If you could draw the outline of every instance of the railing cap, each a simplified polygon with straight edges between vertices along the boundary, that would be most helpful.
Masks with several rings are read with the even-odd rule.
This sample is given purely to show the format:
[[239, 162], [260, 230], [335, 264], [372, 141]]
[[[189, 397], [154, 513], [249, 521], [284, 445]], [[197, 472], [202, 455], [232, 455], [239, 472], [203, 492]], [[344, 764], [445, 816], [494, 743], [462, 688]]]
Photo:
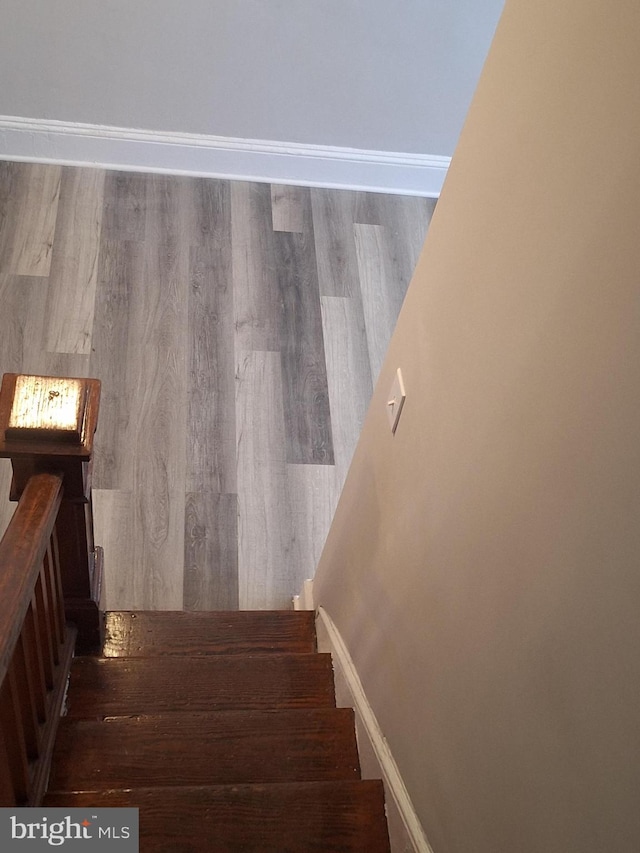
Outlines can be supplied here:
[[[5, 373], [0, 390], [0, 457], [16, 459], [22, 458], [49, 457], [64, 459], [88, 460], [92, 456], [94, 434], [97, 426], [100, 392], [100, 381], [95, 379], [27, 376], [22, 374]], [[76, 428], [52, 428], [47, 411], [47, 395], [56, 403], [57, 397], [66, 393], [75, 406]], [[35, 418], [25, 420], [26, 426], [21, 427], [12, 411], [16, 397], [16, 387], [20, 392], [32, 388], [34, 413], [42, 415], [40, 427]]]

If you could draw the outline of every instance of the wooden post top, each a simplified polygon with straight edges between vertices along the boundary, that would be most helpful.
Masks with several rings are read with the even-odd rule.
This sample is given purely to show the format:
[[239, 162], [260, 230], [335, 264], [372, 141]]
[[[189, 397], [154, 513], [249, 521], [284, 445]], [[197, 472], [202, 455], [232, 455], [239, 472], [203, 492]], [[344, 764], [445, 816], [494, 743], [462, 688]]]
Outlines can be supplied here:
[[58, 472], [63, 475], [65, 500], [85, 502], [89, 499], [90, 485], [90, 462], [99, 409], [100, 381], [95, 379], [34, 376], [15, 374], [4, 374], [0, 391], [0, 458], [11, 458], [13, 473], [10, 497], [16, 501], [22, 493], [30, 477], [37, 473]]
[[67, 378], [13, 374], [4, 374], [0, 391], [0, 457], [8, 458], [59, 457], [70, 459], [87, 460], [91, 457], [99, 407], [100, 380], [81, 378]]

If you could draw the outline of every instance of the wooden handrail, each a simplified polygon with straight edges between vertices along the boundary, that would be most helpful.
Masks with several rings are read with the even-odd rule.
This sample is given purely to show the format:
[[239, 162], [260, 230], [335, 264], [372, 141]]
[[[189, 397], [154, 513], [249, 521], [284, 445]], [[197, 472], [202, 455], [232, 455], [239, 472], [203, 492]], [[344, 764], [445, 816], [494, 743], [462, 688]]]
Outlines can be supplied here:
[[38, 806], [44, 793], [77, 634], [76, 627], [66, 624], [56, 527], [63, 504], [63, 475], [56, 473], [38, 473], [29, 478], [23, 490], [16, 510], [0, 544], [0, 806]]
[[93, 541], [93, 523], [91, 505], [91, 459], [99, 406], [100, 384], [98, 380], [4, 374], [0, 391], [0, 456], [11, 459], [12, 468], [11, 499], [18, 500], [33, 476], [45, 473], [59, 474], [63, 477], [64, 493], [58, 514], [57, 552], [59, 556], [61, 585], [66, 619], [78, 628], [78, 650], [85, 654], [99, 648], [101, 623], [99, 607], [102, 576], [102, 553]]
[[102, 570], [101, 549], [94, 547], [91, 505], [90, 462], [98, 408], [100, 382], [89, 379], [70, 379], [4, 374], [0, 391], [0, 456], [12, 459], [11, 498], [19, 503], [0, 544], [0, 806], [37, 806], [44, 795], [59, 718], [62, 710], [74, 649], [86, 654], [99, 646], [101, 621], [99, 607]]
[[62, 475], [45, 473], [31, 477], [20, 499], [16, 510], [0, 544], [0, 684], [4, 680], [31, 601], [49, 544], [63, 496]]

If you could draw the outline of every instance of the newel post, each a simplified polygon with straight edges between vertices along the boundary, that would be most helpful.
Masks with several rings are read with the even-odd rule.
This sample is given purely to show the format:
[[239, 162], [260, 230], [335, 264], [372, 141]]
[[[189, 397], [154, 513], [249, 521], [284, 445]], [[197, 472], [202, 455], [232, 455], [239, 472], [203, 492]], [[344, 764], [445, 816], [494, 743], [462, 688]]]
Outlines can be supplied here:
[[102, 578], [102, 549], [94, 546], [91, 495], [91, 459], [99, 405], [100, 381], [92, 379], [78, 379], [4, 374], [0, 391], [0, 457], [11, 459], [13, 472], [10, 500], [18, 501], [31, 475], [46, 472], [63, 473], [64, 494], [56, 525], [56, 537], [61, 570], [66, 619], [78, 626], [78, 651], [88, 651], [100, 646], [101, 619], [99, 608]]

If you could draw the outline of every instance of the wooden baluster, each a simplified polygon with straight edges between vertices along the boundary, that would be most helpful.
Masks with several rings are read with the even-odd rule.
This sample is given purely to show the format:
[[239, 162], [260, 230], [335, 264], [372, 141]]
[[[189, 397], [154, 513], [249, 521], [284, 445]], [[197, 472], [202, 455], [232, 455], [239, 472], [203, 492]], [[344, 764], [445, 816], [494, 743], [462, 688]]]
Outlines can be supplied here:
[[50, 632], [53, 661], [55, 666], [59, 665], [62, 640], [60, 635], [59, 620], [57, 612], [58, 608], [56, 585], [53, 571], [51, 569], [52, 563], [48, 550], [45, 555], [43, 569], [41, 576], [43, 579], [43, 587], [45, 595], [46, 609], [48, 616], [48, 629]]
[[14, 676], [19, 713], [23, 729], [25, 747], [29, 761], [36, 760], [39, 754], [39, 735], [35, 693], [32, 675], [29, 669], [23, 634], [18, 638], [11, 666]]
[[55, 621], [58, 640], [63, 644], [66, 632], [65, 602], [65, 598], [63, 590], [60, 555], [58, 541], [57, 526], [59, 522], [57, 521], [51, 537], [50, 547], [47, 552], [47, 556], [49, 560], [49, 568], [51, 579], [51, 586], [53, 594]]
[[16, 802], [21, 805], [27, 802], [29, 794], [29, 768], [24, 733], [17, 696], [18, 692], [11, 666], [0, 689], [0, 727], [3, 731], [8, 761], [9, 771]]
[[65, 631], [64, 605], [59, 586], [59, 575], [56, 571], [55, 558], [50, 544], [45, 555], [43, 570], [51, 623], [50, 627], [52, 632], [52, 643], [55, 663], [58, 664], [60, 651], [64, 643]]
[[91, 591], [91, 581], [89, 559], [92, 544], [89, 540], [85, 516], [85, 509], [84, 504], [67, 500], [62, 504], [56, 525], [56, 530], [60, 563], [62, 571], [62, 584], [67, 598], [82, 600], [89, 598]]
[[98, 610], [102, 581], [102, 570], [101, 549], [94, 547], [92, 510], [90, 497], [83, 503], [63, 501], [54, 532], [54, 537], [58, 545], [61, 586], [64, 592], [65, 612], [67, 620], [74, 623], [78, 628], [81, 651], [99, 648], [101, 641], [101, 621]]
[[43, 567], [36, 583], [33, 609], [36, 616], [36, 625], [40, 641], [42, 652], [45, 681], [46, 686], [48, 690], [52, 688], [54, 683], [54, 673], [55, 665], [53, 645], [54, 630], [51, 619]]
[[36, 613], [34, 609], [34, 602], [32, 598], [32, 602], [27, 611], [23, 628], [23, 638], [28, 669], [32, 676], [36, 714], [39, 723], [44, 723], [47, 715], [46, 701], [47, 693], [40, 640], [36, 622]]
[[0, 807], [11, 807], [16, 805], [16, 800], [13, 785], [8, 753], [3, 729], [0, 724]]

